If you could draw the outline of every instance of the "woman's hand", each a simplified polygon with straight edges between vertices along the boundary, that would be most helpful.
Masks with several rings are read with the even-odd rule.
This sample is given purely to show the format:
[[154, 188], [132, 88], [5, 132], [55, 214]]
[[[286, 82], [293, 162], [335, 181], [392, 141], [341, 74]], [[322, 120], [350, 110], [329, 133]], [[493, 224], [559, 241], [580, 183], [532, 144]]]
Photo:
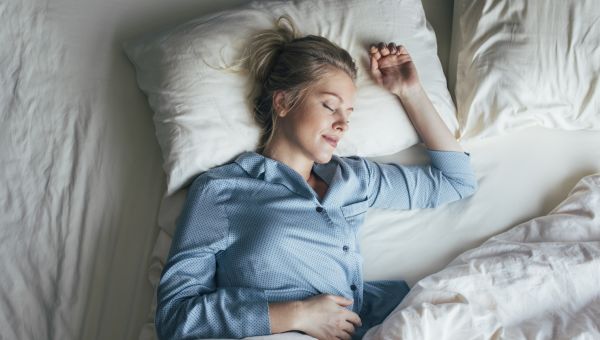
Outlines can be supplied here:
[[421, 84], [414, 64], [409, 54], [403, 46], [397, 46], [393, 43], [386, 45], [380, 42], [379, 45], [370, 47], [370, 72], [378, 83], [398, 96], [410, 120], [421, 139], [430, 150], [451, 151], [463, 152], [462, 148], [439, 115]]
[[360, 317], [355, 313], [343, 307], [351, 305], [353, 301], [340, 296], [325, 294], [321, 294], [301, 301], [297, 322], [297, 329], [320, 340], [326, 340], [351, 339], [356, 327], [360, 327], [361, 323]]
[[404, 46], [398, 46], [394, 43], [390, 43], [386, 45], [381, 41], [377, 46], [373, 45], [370, 49], [370, 72], [377, 83], [390, 91], [400, 97], [406, 92], [420, 84], [416, 68], [411, 58]]

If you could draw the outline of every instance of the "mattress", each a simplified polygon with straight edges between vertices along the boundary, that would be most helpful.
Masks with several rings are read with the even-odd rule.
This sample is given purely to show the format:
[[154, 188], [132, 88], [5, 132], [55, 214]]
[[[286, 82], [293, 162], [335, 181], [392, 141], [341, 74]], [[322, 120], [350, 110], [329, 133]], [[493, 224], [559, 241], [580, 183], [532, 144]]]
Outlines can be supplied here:
[[[123, 40], [244, 2], [176, 1], [9, 0], [0, 4], [0, 73], [1, 91], [0, 184], [0, 269], [4, 275], [0, 283], [2, 339], [129, 339], [153, 336], [147, 327], [154, 295], [150, 278], [156, 278], [159, 260], [168, 248], [168, 239], [184, 193], [164, 198], [166, 186], [150, 108], [136, 84], [133, 68], [120, 48]], [[402, 212], [370, 210], [360, 235], [366, 279], [405, 279], [411, 284], [442, 268], [463, 251], [478, 245], [490, 237], [528, 219], [548, 213], [584, 175], [600, 172], [600, 132], [532, 129], [462, 144], [472, 155], [473, 165], [479, 181], [479, 191], [467, 200], [452, 203], [437, 209]], [[450, 66], [447, 56], [450, 40], [451, 6], [425, 0], [425, 8], [438, 34], [442, 64]], [[426, 161], [419, 146], [374, 160], [407, 164]]]

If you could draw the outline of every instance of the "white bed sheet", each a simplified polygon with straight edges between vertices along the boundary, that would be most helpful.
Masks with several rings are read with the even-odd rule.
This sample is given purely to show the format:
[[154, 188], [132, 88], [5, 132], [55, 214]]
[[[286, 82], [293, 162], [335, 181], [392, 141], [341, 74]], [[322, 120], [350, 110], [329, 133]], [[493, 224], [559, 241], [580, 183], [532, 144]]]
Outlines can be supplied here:
[[145, 100], [136, 88], [133, 73], [116, 44], [126, 28], [114, 24], [118, 17], [105, 15], [96, 1], [35, 1], [10, 0], [0, 2], [1, 90], [0, 175], [0, 268], [3, 277], [0, 281], [0, 339], [115, 339], [136, 338], [145, 314], [139, 310], [149, 308], [148, 295], [152, 293], [146, 279], [148, 256], [156, 236], [156, 213], [165, 187], [159, 152]]
[[[10, 0], [0, 3], [0, 91], [0, 208], [0, 269], [4, 276], [0, 283], [0, 327], [4, 339], [136, 339], [147, 318], [152, 300], [152, 288], [148, 280], [148, 270], [158, 233], [179, 210], [164, 203], [157, 217], [165, 187], [159, 149], [146, 99], [137, 88], [133, 70], [120, 47], [123, 40], [244, 1], [212, 2], [208, 1], [108, 0]], [[546, 213], [561, 200], [582, 176], [600, 171], [600, 133], [532, 130], [464, 145], [473, 155], [473, 162], [480, 181], [480, 190], [471, 199], [434, 210], [406, 212], [370, 211], [361, 234], [366, 279], [401, 278], [413, 283], [422, 277], [441, 268], [455, 256], [514, 224]], [[419, 161], [422, 154], [417, 148], [381, 160]]]

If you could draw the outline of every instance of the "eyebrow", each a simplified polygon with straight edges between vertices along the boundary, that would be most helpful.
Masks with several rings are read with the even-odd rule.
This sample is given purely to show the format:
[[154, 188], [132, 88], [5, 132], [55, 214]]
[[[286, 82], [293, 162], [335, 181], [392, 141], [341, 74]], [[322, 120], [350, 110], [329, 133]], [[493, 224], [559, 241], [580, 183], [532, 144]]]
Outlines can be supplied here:
[[[322, 90], [321, 94], [326, 94], [331, 95], [337, 97], [340, 101], [342, 103], [344, 102], [343, 98], [337, 94], [333, 92], [323, 91]], [[355, 108], [351, 107], [346, 110], [354, 111], [354, 109]]]

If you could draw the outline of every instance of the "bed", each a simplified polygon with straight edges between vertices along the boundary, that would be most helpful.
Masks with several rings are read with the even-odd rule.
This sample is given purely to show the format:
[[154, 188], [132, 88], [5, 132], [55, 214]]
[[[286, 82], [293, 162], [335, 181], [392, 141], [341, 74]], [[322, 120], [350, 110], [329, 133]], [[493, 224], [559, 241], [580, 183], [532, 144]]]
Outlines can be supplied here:
[[[599, 237], [600, 105], [597, 83], [600, 73], [599, 24], [590, 14], [599, 12], [594, 1], [562, 1], [546, 21], [536, 15], [540, 2], [487, 0], [423, 1], [422, 5], [435, 37], [437, 56], [453, 100], [463, 147], [470, 152], [480, 188], [472, 198], [429, 210], [403, 211], [370, 210], [360, 234], [365, 280], [406, 279], [414, 290], [384, 324], [371, 330], [365, 338], [441, 339], [441, 332], [449, 339], [482, 338], [597, 338], [600, 333], [598, 302]], [[165, 174], [164, 150], [157, 140], [153, 108], [139, 85], [138, 73], [123, 49], [123, 42], [153, 32], [161, 31], [207, 14], [243, 5], [248, 1], [140, 1], [11, 0], [0, 4], [0, 70], [2, 117], [0, 140], [0, 213], [1, 295], [0, 339], [156, 339], [153, 327], [154, 291], [169, 247], [170, 235], [185, 196], [185, 184], [176, 190]], [[574, 299], [531, 315], [522, 311], [521, 318], [507, 319], [508, 307], [495, 314], [492, 307], [502, 307], [503, 296], [474, 295], [477, 289], [463, 290], [448, 278], [466, 277], [470, 267], [495, 273], [479, 261], [524, 253], [516, 248], [502, 253], [497, 244], [521, 245], [549, 243], [556, 252], [542, 254], [530, 291], [543, 286], [543, 261], [555, 257], [554, 268], [573, 269], [573, 279], [555, 285]], [[407, 164], [425, 162], [422, 146], [415, 145], [390, 154], [369, 157], [377, 161]], [[544, 50], [545, 45], [527, 45], [536, 29], [550, 22], [560, 23], [542, 34], [558, 34], [567, 45]], [[515, 297], [516, 288], [506, 278], [490, 276], [509, 293], [503, 297]], [[509, 86], [529, 74], [537, 76], [531, 88]], [[309, 338], [296, 333], [264, 338]], [[519, 67], [537, 59], [541, 69]], [[573, 225], [582, 226], [578, 233], [564, 233]], [[523, 261], [525, 270], [532, 257], [525, 256], [512, 262]], [[523, 294], [529, 306], [536, 303], [531, 294]], [[519, 60], [515, 69], [501, 60]], [[535, 90], [561, 96], [540, 97]], [[542, 76], [556, 80], [562, 86], [554, 86]], [[497, 93], [511, 93], [507, 100]], [[517, 104], [519, 111], [506, 111]]]

